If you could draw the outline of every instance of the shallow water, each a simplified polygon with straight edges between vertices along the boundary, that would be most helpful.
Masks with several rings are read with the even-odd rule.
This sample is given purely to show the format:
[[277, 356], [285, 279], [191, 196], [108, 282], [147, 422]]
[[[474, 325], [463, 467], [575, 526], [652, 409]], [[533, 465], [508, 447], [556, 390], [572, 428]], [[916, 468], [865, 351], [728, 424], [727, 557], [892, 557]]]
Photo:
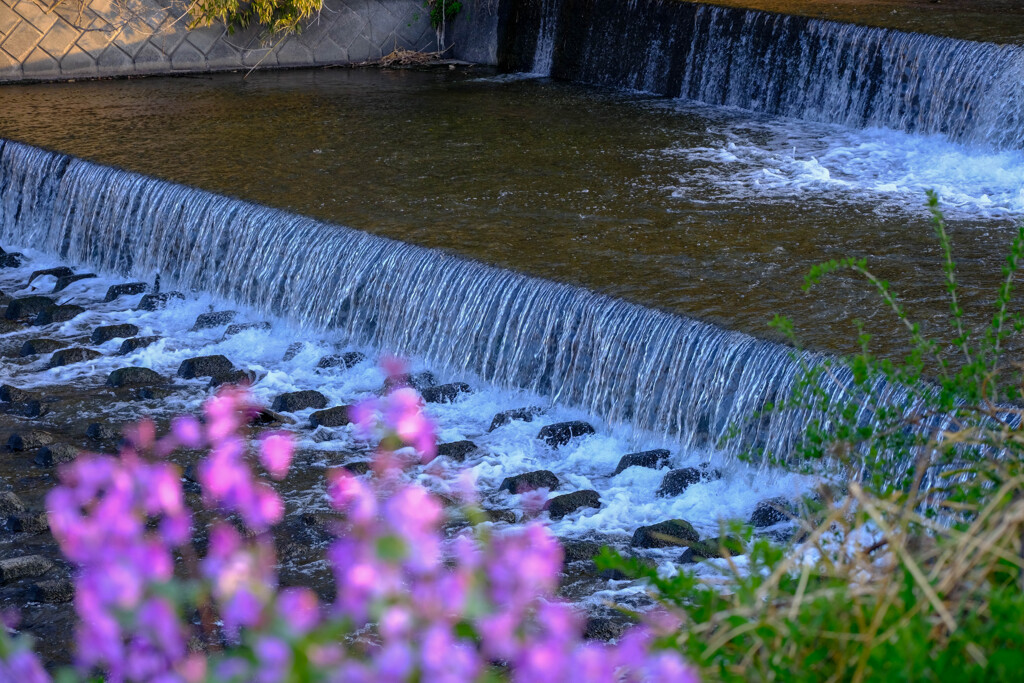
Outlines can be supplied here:
[[[620, 94], [545, 80], [495, 76], [481, 71], [388, 71], [344, 69], [211, 76], [5, 87], [0, 112], [0, 135], [464, 255], [764, 336], [776, 311], [794, 317], [802, 340], [814, 347], [849, 351], [853, 318], [889, 322], [866, 288], [843, 278], [805, 295], [799, 288], [811, 264], [846, 255], [865, 256], [928, 323], [944, 313], [936, 244], [924, 208], [924, 189], [939, 190], [949, 210], [967, 307], [977, 306], [983, 320], [1014, 222], [1024, 211], [1024, 152], [971, 149], [936, 138], [876, 129], [860, 130], [770, 118], [637, 94]], [[881, 347], [902, 349], [901, 338], [882, 335]]]

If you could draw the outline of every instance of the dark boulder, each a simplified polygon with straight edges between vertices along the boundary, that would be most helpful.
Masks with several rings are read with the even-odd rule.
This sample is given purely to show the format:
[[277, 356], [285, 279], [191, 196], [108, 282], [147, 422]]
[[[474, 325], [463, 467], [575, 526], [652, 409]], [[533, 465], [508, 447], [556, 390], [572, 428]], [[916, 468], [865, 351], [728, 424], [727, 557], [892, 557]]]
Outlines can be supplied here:
[[57, 307], [53, 299], [43, 296], [29, 296], [14, 299], [7, 305], [5, 316], [6, 320], [19, 320], [33, 318], [43, 311]]
[[232, 322], [237, 315], [236, 311], [231, 310], [227, 311], [219, 311], [200, 314], [197, 318], [190, 331], [197, 331], [227, 325]]
[[355, 461], [342, 465], [342, 467], [351, 473], [357, 476], [366, 474], [370, 471], [372, 464], [368, 461]]
[[151, 369], [142, 367], [128, 367], [116, 369], [108, 375], [106, 385], [113, 387], [121, 387], [130, 385], [153, 384], [158, 384], [166, 381], [164, 377]]
[[326, 355], [317, 362], [317, 367], [323, 369], [338, 367], [350, 368], [363, 361], [367, 357], [363, 353], [356, 351], [352, 351], [341, 354]]
[[0, 492], [0, 517], [5, 518], [16, 513], [21, 512], [25, 510], [25, 505], [15, 493], [8, 491]]
[[726, 551], [731, 556], [741, 555], [746, 552], [743, 541], [736, 537], [728, 536], [704, 540], [692, 544], [684, 550], [677, 561], [680, 564], [692, 564], [704, 559], [711, 559], [724, 557]]
[[37, 326], [43, 326], [58, 323], [66, 322], [73, 319], [87, 310], [84, 307], [72, 304], [65, 304], [44, 310], [38, 313], [33, 320], [33, 324]]
[[586, 622], [583, 634], [583, 639], [588, 640], [601, 641], [606, 642], [615, 640], [622, 636], [630, 625], [629, 622], [623, 619], [614, 619], [607, 617], [589, 617]]
[[429, 387], [437, 386], [437, 381], [435, 376], [429, 371], [422, 371], [417, 373], [407, 373], [388, 378], [385, 382], [384, 387], [384, 393], [389, 392], [401, 387], [408, 386], [420, 392]]
[[[598, 572], [598, 577], [607, 580], [614, 581], [633, 580], [630, 576], [618, 569], [605, 569]], [[651, 558], [640, 556], [632, 556], [631, 559], [638, 561], [650, 569], [657, 569], [657, 562]]]
[[29, 277], [27, 285], [30, 285], [38, 277], [51, 276], [58, 278], [72, 275], [73, 271], [68, 266], [61, 266], [53, 268], [44, 269], [33, 271]]
[[95, 345], [99, 345], [116, 338], [127, 338], [136, 336], [139, 332], [139, 328], [135, 325], [126, 323], [124, 324], [101, 326], [94, 329], [90, 338], [91, 342]]
[[777, 497], [759, 502], [751, 516], [748, 523], [755, 528], [763, 528], [789, 521], [794, 517], [795, 513], [792, 505], [785, 498]]
[[34, 534], [44, 533], [49, 530], [48, 518], [46, 513], [42, 511], [27, 511], [14, 514], [7, 518], [6, 525], [10, 531], [17, 533]]
[[186, 359], [181, 363], [177, 372], [178, 376], [185, 379], [191, 379], [199, 377], [212, 377], [225, 374], [235, 369], [232, 362], [222, 355], [213, 355]]
[[70, 444], [62, 443], [54, 443], [47, 445], [41, 446], [38, 450], [34, 459], [34, 463], [41, 467], [51, 467], [73, 461], [77, 458], [79, 452], [78, 448]]
[[75, 274], [59, 277], [51, 293], [56, 293], [62, 291], [72, 284], [82, 280], [95, 278], [98, 276], [93, 273], [86, 273], [82, 274]]
[[694, 484], [718, 479], [721, 475], [718, 471], [705, 466], [700, 468], [690, 467], [670, 470], [664, 477], [660, 486], [656, 493], [657, 497], [672, 497], [680, 495], [686, 491], [688, 487]]
[[320, 410], [315, 412], [310, 415], [310, 426], [314, 429], [321, 426], [326, 427], [340, 427], [350, 423], [349, 412], [350, 406], [337, 406], [324, 410]]
[[466, 440], [459, 441], [441, 444], [437, 445], [437, 455], [446, 457], [457, 462], [464, 462], [467, 457], [479, 449], [472, 441]]
[[550, 446], [554, 447], [558, 447], [569, 443], [571, 439], [582, 436], [594, 434], [595, 430], [590, 424], [582, 421], [569, 421], [545, 426], [540, 431], [537, 438], [542, 440]]
[[295, 358], [305, 347], [308, 343], [299, 341], [301, 342], [294, 342], [289, 345], [286, 350], [282, 360], [287, 362]]
[[68, 578], [50, 579], [36, 582], [29, 587], [29, 596], [32, 601], [37, 602], [51, 604], [57, 604], [70, 602], [73, 598], [74, 594], [74, 587], [72, 582]]
[[122, 296], [129, 296], [143, 294], [148, 290], [148, 284], [141, 282], [136, 282], [132, 283], [125, 283], [113, 285], [109, 288], [103, 302], [111, 302]]
[[518, 494], [539, 489], [545, 489], [554, 490], [558, 488], [560, 483], [556, 475], [548, 470], [539, 470], [504, 478], [499, 487], [499, 491], [505, 491], [514, 494]]
[[635, 547], [646, 548], [686, 547], [699, 540], [699, 535], [693, 528], [691, 524], [683, 520], [676, 519], [664, 521], [653, 525], [639, 527], [635, 532], [631, 540], [631, 546]]
[[538, 416], [546, 412], [543, 408], [534, 406], [515, 409], [502, 412], [495, 415], [487, 432], [491, 432], [500, 427], [509, 424], [515, 420], [527, 422], [531, 422]]
[[50, 368], [61, 367], [77, 363], [93, 360], [102, 356], [100, 352], [90, 349], [82, 347], [74, 347], [56, 351], [51, 357], [48, 367]]
[[18, 252], [13, 252], [11, 253], [6, 253], [0, 256], [0, 268], [17, 268], [22, 266], [24, 261], [24, 255]]
[[545, 506], [553, 520], [557, 520], [581, 508], [587, 507], [592, 508], [601, 508], [600, 496], [596, 490], [583, 490], [558, 496], [548, 500]]
[[624, 455], [620, 460], [612, 476], [617, 475], [629, 467], [640, 467], [654, 469], [659, 469], [668, 465], [670, 453], [667, 449], [655, 449], [646, 451], [632, 453]]
[[172, 301], [179, 300], [183, 301], [186, 297], [181, 292], [174, 291], [149, 294], [143, 296], [138, 305], [136, 310], [155, 311], [163, 309], [170, 305]]
[[210, 388], [215, 388], [224, 384], [247, 385], [255, 384], [257, 377], [256, 371], [249, 369], [234, 369], [227, 372], [218, 374], [211, 377], [209, 384]]
[[35, 418], [40, 416], [44, 410], [42, 402], [36, 399], [31, 399], [26, 401], [10, 402], [4, 403], [0, 408], [0, 413], [28, 418]]
[[116, 355], [127, 355], [141, 348], [144, 348], [160, 340], [160, 336], [146, 336], [142, 337], [133, 337], [125, 339], [117, 351]]
[[57, 340], [45, 338], [31, 339], [24, 342], [20, 350], [21, 357], [51, 353], [57, 350], [68, 347], [68, 343], [62, 340]]
[[421, 394], [425, 402], [430, 403], [453, 403], [459, 395], [463, 393], [469, 393], [471, 390], [468, 384], [459, 382], [442, 385], [427, 387], [422, 390]]
[[327, 397], [315, 390], [303, 390], [301, 391], [291, 392], [278, 395], [273, 401], [271, 406], [272, 410], [286, 412], [295, 412], [310, 408], [321, 409], [326, 408], [327, 404]]
[[28, 391], [3, 383], [0, 387], [0, 401], [5, 402], [23, 402], [31, 400], [35, 398], [34, 394]]
[[26, 430], [12, 433], [11, 433], [7, 442], [7, 446], [10, 450], [19, 451], [35, 450], [43, 446], [49, 445], [55, 443], [55, 438], [51, 433], [41, 430]]
[[283, 415], [267, 408], [261, 408], [252, 418], [248, 423], [255, 426], [265, 426], [289, 424], [295, 424], [296, 422], [293, 418]]
[[600, 553], [601, 545], [592, 541], [564, 538], [565, 539], [558, 539], [563, 549], [563, 564], [566, 565], [577, 562], [592, 562], [596, 556]]
[[119, 441], [121, 437], [120, 431], [116, 428], [107, 424], [101, 423], [92, 423], [87, 426], [86, 436], [93, 440], [106, 443]]
[[488, 509], [483, 511], [483, 513], [488, 520], [494, 523], [498, 523], [501, 522], [509, 524], [515, 524], [518, 520], [516, 513], [514, 511], [506, 509]]
[[22, 578], [39, 576], [50, 570], [53, 566], [52, 562], [40, 555], [28, 555], [19, 557], [0, 560], [0, 582], [5, 583]]
[[224, 333], [225, 337], [233, 336], [248, 330], [255, 330], [268, 331], [272, 329], [271, 323], [264, 321], [260, 322], [254, 322], [228, 325]]

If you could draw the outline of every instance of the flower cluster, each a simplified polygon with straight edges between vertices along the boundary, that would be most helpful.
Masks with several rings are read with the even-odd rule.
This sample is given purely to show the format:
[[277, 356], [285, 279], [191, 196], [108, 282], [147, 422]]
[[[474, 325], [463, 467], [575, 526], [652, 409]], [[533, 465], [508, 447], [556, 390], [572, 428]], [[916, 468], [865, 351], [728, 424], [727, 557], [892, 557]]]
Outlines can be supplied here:
[[[255, 455], [271, 480], [287, 476], [295, 444], [287, 432], [265, 433], [254, 445], [241, 436], [254, 411], [246, 392], [229, 387], [205, 403], [201, 420], [188, 415], [174, 420], [169, 435], [157, 440], [152, 422], [142, 422], [129, 433], [118, 457], [85, 454], [61, 471], [61, 483], [47, 498], [51, 525], [62, 550], [76, 566], [77, 670], [82, 676], [101, 671], [109, 681], [280, 681], [297, 677], [333, 681], [560, 681], [572, 676], [582, 681], [697, 680], [675, 651], [654, 649], [652, 634], [639, 627], [613, 645], [584, 642], [574, 610], [554, 598], [563, 553], [555, 538], [539, 523], [498, 533], [481, 524], [448, 539], [442, 529], [448, 517], [439, 499], [411, 480], [408, 470], [433, 457], [436, 439], [417, 392], [406, 387], [352, 409], [357, 431], [379, 443], [373, 475], [358, 477], [341, 468], [330, 474], [328, 497], [341, 518], [328, 554], [338, 589], [333, 604], [322, 604], [310, 589], [278, 589], [271, 529], [284, 516], [282, 500], [252, 466]], [[178, 467], [165, 458], [179, 447], [209, 451], [197, 468], [204, 506], [218, 518], [209, 528], [205, 556], [200, 559]], [[31, 683], [49, 680], [30, 651], [0, 633], [0, 671]], [[203, 648], [188, 647], [197, 638]]]

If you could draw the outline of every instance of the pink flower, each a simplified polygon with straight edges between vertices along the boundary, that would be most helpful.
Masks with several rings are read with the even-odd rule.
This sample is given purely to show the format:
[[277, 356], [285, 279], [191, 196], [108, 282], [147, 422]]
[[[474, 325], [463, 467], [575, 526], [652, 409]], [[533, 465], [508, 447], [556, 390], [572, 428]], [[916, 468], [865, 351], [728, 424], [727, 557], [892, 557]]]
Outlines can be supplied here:
[[260, 458], [264, 467], [274, 479], [281, 480], [286, 476], [292, 460], [295, 445], [292, 435], [286, 432], [273, 432], [262, 437], [260, 443]]

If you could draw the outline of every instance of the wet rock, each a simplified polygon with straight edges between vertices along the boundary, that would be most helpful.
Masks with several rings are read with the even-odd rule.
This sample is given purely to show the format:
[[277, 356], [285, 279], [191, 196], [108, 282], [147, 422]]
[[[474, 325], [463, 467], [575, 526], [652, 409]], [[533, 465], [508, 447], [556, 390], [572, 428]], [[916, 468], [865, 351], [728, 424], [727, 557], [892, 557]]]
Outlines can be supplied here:
[[116, 338], [127, 338], [136, 336], [139, 332], [139, 328], [135, 324], [124, 323], [126, 324], [109, 325], [96, 327], [93, 331], [90, 338], [91, 342], [95, 345], [99, 345]]
[[548, 470], [539, 470], [504, 478], [499, 488], [498, 491], [506, 491], [514, 494], [518, 494], [538, 489], [545, 489], [554, 490], [558, 488], [560, 483], [556, 475]]
[[488, 520], [494, 523], [499, 523], [503, 522], [509, 524], [514, 524], [518, 522], [518, 517], [514, 511], [506, 509], [489, 509], [482, 511]]
[[20, 350], [21, 357], [26, 357], [34, 355], [48, 354], [60, 349], [68, 347], [68, 343], [64, 341], [45, 338], [27, 340], [22, 346]]
[[75, 363], [84, 362], [98, 358], [102, 356], [100, 352], [90, 349], [82, 347], [74, 347], [56, 351], [51, 357], [48, 367], [51, 368], [67, 366]]
[[543, 408], [534, 406], [509, 410], [496, 414], [492, 420], [488, 432], [491, 432], [500, 427], [509, 424], [515, 420], [531, 422], [538, 416], [545, 412]]
[[620, 638], [629, 626], [629, 622], [622, 620], [618, 620], [607, 617], [589, 617], [586, 622], [583, 637], [586, 640], [591, 640], [607, 642]]
[[53, 563], [40, 555], [28, 555], [19, 557], [0, 560], [0, 582], [7, 583], [21, 578], [41, 576], [53, 567]]
[[34, 399], [35, 395], [28, 391], [6, 384], [0, 384], [0, 401], [5, 402], [24, 402]]
[[119, 441], [121, 437], [120, 431], [116, 428], [104, 423], [92, 423], [87, 426], [86, 436], [93, 440], [101, 442], [110, 442]]
[[9, 268], [17, 268], [22, 266], [24, 262], [24, 255], [18, 252], [14, 252], [10, 253], [5, 253], [0, 256], [0, 267]]
[[225, 384], [239, 384], [251, 385], [255, 383], [257, 378], [256, 372], [250, 369], [233, 369], [233, 370], [215, 375], [211, 379], [209, 385], [212, 389]]
[[44, 407], [40, 400], [33, 399], [26, 401], [5, 403], [0, 406], [0, 413], [28, 418], [35, 418], [41, 416], [44, 411]]
[[43, 296], [29, 296], [13, 299], [7, 306], [5, 317], [8, 320], [21, 320], [36, 317], [40, 312], [57, 307], [53, 299]]
[[151, 384], [158, 384], [165, 381], [164, 377], [151, 369], [142, 367], [127, 367], [117, 369], [111, 372], [108, 376], [106, 384], [112, 387], [121, 387], [130, 385]]
[[174, 291], [149, 294], [143, 296], [138, 305], [136, 310], [151, 311], [155, 311], [164, 309], [174, 301], [178, 300], [182, 301], [186, 298], [181, 292]]
[[134, 337], [125, 339], [122, 343], [116, 355], [127, 355], [141, 348], [144, 348], [160, 340], [160, 336], [146, 336], [142, 337]]
[[29, 596], [32, 601], [53, 604], [59, 604], [69, 602], [73, 599], [74, 593], [74, 587], [72, 582], [66, 578], [39, 581], [31, 585], [29, 589]]
[[557, 447], [567, 444], [574, 438], [595, 433], [595, 429], [588, 423], [581, 421], [569, 421], [545, 426], [540, 431], [537, 438], [542, 440], [550, 446]]
[[295, 358], [305, 347], [307, 343], [305, 342], [292, 342], [287, 348], [282, 360], [287, 362]]
[[591, 541], [572, 539], [559, 539], [563, 549], [563, 563], [568, 564], [576, 562], [591, 562], [599, 553], [601, 549], [601, 545], [595, 542]]
[[693, 528], [691, 524], [683, 520], [674, 519], [665, 521], [652, 525], [639, 527], [635, 532], [631, 540], [631, 546], [644, 548], [686, 547], [699, 540], [699, 535]]
[[424, 371], [412, 374], [406, 373], [394, 377], [390, 377], [385, 381], [384, 388], [384, 392], [389, 392], [399, 387], [408, 386], [413, 388], [420, 392], [429, 387], [437, 386], [437, 381], [435, 376], [429, 371]]
[[236, 311], [228, 310], [230, 311], [219, 311], [200, 314], [197, 318], [190, 331], [197, 331], [205, 329], [210, 329], [231, 323], [237, 315]]
[[467, 457], [479, 449], [472, 441], [464, 440], [437, 445], [437, 455], [446, 457], [456, 462], [464, 462]]
[[42, 511], [28, 511], [16, 513], [8, 517], [6, 524], [9, 530], [15, 533], [36, 534], [43, 533], [49, 530], [49, 526], [46, 513]]
[[45, 446], [55, 443], [55, 436], [47, 431], [30, 429], [12, 433], [10, 435], [7, 442], [7, 446], [10, 450], [19, 451], [35, 450], [43, 446]]
[[191, 379], [199, 377], [212, 377], [226, 374], [235, 369], [231, 361], [222, 355], [212, 355], [210, 356], [197, 357], [184, 360], [179, 367], [177, 375], [185, 379]]
[[233, 336], [248, 330], [257, 330], [268, 331], [272, 329], [271, 323], [264, 321], [260, 322], [255, 322], [236, 324], [232, 324], [227, 327], [224, 333], [225, 337]]
[[461, 393], [469, 393], [471, 390], [468, 384], [461, 382], [456, 382], [443, 385], [428, 387], [424, 388], [421, 392], [424, 401], [428, 403], [453, 403]]
[[72, 461], [76, 459], [80, 450], [71, 444], [61, 443], [54, 443], [47, 445], [41, 446], [38, 450], [34, 459], [34, 463], [41, 467], [52, 467]]
[[14, 298], [0, 290], [0, 306], [5, 306], [11, 302]]
[[[620, 570], [616, 569], [605, 569], [598, 572], [598, 577], [607, 580], [615, 581], [632, 580], [632, 578]], [[644, 557], [633, 556], [632, 559], [639, 560], [642, 564], [651, 569], [657, 568], [657, 562], [650, 558]]]
[[600, 496], [596, 490], [583, 490], [558, 496], [547, 501], [545, 507], [549, 512], [551, 519], [557, 520], [581, 508], [587, 507], [592, 508], [601, 508]]
[[655, 449], [646, 451], [632, 453], [624, 455], [620, 460], [612, 476], [617, 475], [629, 467], [640, 467], [654, 469], [659, 469], [668, 465], [670, 453], [667, 449]]
[[696, 542], [687, 547], [676, 561], [681, 564], [692, 564], [704, 559], [723, 558], [725, 550], [732, 556], [742, 555], [746, 552], [743, 541], [736, 537], [727, 536], [723, 538], [719, 537]]
[[62, 323], [73, 319], [87, 310], [81, 306], [70, 304], [56, 306], [42, 311], [37, 314], [33, 320], [33, 324], [37, 326], [43, 326], [56, 323]]
[[127, 283], [112, 285], [108, 290], [103, 302], [111, 302], [122, 296], [130, 296], [145, 293], [148, 289], [148, 284], [141, 282], [136, 282], [132, 283]]
[[338, 367], [351, 368], [366, 358], [365, 354], [356, 351], [352, 351], [341, 354], [333, 354], [322, 357], [318, 362], [317, 367], [322, 369]]
[[301, 391], [291, 392], [278, 395], [272, 402], [271, 408], [276, 411], [291, 412], [295, 412], [309, 408], [324, 409], [327, 405], [327, 397], [315, 390], [303, 390]]
[[353, 474], [358, 476], [366, 474], [370, 471], [372, 464], [368, 461], [355, 461], [342, 465], [342, 467]]
[[351, 421], [349, 417], [349, 406], [337, 406], [324, 410], [317, 411], [311, 414], [310, 419], [310, 426], [315, 429], [320, 426], [327, 427], [339, 427], [349, 424]]
[[270, 409], [263, 408], [251, 419], [249, 425], [266, 426], [277, 424], [294, 424], [297, 422], [288, 416], [282, 415]]
[[795, 513], [792, 505], [784, 498], [779, 497], [760, 501], [757, 505], [748, 522], [752, 526], [756, 528], [763, 528], [773, 526], [777, 524], [791, 520]]
[[98, 276], [93, 273], [86, 273], [82, 274], [75, 274], [59, 277], [51, 293], [56, 293], [65, 289], [73, 283], [86, 279], [96, 278]]
[[37, 277], [52, 276], [56, 278], [64, 277], [72, 275], [73, 271], [67, 266], [58, 267], [33, 271], [28, 279], [27, 285], [30, 285]]
[[163, 400], [175, 393], [176, 389], [168, 386], [141, 386], [132, 392], [133, 399], [142, 401], [151, 400]]
[[15, 493], [8, 491], [0, 492], [0, 516], [5, 518], [9, 516], [25, 510], [25, 505]]
[[660, 486], [656, 493], [657, 497], [672, 497], [680, 495], [686, 491], [688, 487], [694, 484], [720, 478], [720, 472], [707, 467], [700, 468], [689, 467], [670, 470], [664, 477]]

